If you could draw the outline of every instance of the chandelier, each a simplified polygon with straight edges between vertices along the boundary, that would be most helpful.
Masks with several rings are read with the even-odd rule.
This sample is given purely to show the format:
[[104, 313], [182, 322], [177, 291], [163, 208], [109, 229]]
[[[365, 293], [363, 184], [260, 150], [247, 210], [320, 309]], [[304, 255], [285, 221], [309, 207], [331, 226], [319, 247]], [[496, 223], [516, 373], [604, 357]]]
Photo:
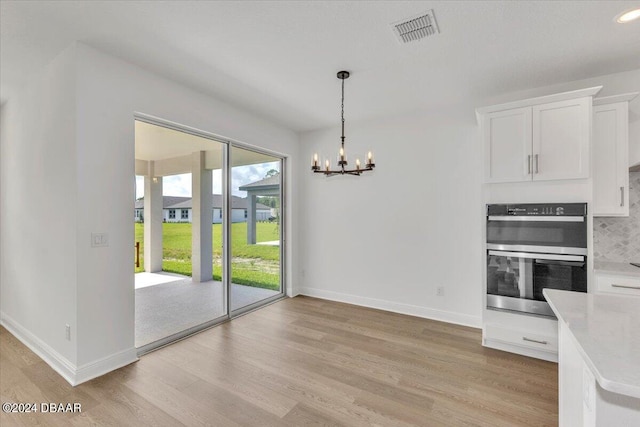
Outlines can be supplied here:
[[317, 153], [314, 153], [311, 168], [314, 173], [321, 173], [327, 176], [342, 175], [360, 175], [365, 171], [372, 171], [375, 166], [372, 153], [370, 150], [366, 157], [366, 163], [364, 167], [361, 166], [360, 159], [356, 159], [355, 164], [355, 169], [347, 169], [348, 162], [346, 152], [344, 147], [345, 143], [344, 126], [345, 126], [344, 111], [344, 82], [351, 74], [347, 71], [339, 71], [336, 76], [342, 81], [341, 125], [342, 128], [341, 143], [337, 160], [338, 169], [331, 169], [331, 163], [329, 159], [325, 160], [324, 168], [320, 167]]

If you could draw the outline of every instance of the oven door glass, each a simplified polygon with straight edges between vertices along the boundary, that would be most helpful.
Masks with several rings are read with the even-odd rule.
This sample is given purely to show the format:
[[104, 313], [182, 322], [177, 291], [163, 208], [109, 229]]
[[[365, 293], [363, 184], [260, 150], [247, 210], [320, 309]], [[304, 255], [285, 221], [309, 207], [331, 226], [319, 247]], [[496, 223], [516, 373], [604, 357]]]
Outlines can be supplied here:
[[587, 241], [586, 222], [583, 217], [576, 221], [567, 221], [563, 218], [553, 221], [543, 221], [539, 220], [533, 221], [525, 217], [489, 217], [487, 224], [487, 243], [501, 245], [536, 246], [574, 248], [587, 248]]
[[586, 257], [577, 255], [562, 255], [493, 251], [489, 251], [487, 269], [487, 307], [492, 308], [529, 312], [534, 314], [553, 315], [541, 291], [546, 288], [583, 292], [587, 291]]

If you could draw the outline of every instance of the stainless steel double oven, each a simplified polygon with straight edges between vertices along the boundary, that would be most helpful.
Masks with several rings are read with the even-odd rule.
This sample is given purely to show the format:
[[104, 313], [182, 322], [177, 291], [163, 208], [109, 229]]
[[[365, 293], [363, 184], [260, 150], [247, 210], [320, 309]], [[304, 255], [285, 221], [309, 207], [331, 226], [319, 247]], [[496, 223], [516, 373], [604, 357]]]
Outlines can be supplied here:
[[559, 289], [587, 293], [587, 206], [584, 202], [564, 204], [497, 204], [487, 205], [487, 308], [491, 309], [512, 311], [544, 316], [554, 317], [553, 313], [542, 294], [544, 288]]

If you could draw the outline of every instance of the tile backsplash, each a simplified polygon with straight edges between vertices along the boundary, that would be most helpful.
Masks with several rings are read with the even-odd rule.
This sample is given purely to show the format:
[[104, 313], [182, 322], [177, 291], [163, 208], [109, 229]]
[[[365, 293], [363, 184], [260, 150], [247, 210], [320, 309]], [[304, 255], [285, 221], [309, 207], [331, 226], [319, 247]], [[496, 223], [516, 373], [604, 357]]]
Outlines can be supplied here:
[[616, 218], [614, 217], [604, 217], [594, 218], [594, 255], [595, 259], [606, 261], [623, 262], [640, 262], [640, 172], [631, 172], [630, 177], [629, 204], [629, 217]]

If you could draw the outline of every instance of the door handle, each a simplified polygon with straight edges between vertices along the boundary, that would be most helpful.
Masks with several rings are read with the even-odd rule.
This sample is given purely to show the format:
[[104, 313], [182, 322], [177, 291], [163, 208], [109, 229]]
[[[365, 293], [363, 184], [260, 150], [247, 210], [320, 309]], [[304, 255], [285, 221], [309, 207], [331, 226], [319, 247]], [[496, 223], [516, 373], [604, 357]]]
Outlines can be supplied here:
[[532, 339], [526, 337], [522, 337], [523, 341], [526, 341], [540, 344], [547, 345], [548, 343], [547, 341], [543, 341]]
[[534, 157], [535, 159], [535, 173], [538, 174], [539, 172], [539, 160], [538, 162], [539, 155], [537, 154], [536, 153]]
[[576, 255], [551, 254], [539, 253], [519, 252], [501, 251], [493, 250], [489, 250], [488, 253], [490, 255], [502, 257], [513, 257], [531, 259], [541, 260], [558, 261], [571, 261], [584, 263], [584, 256]]
[[528, 164], [528, 174], [531, 174], [532, 172], [532, 157], [529, 153], [527, 162]]
[[635, 289], [640, 289], [640, 286], [626, 285], [613, 284], [610, 286], [618, 288]]
[[622, 185], [620, 188], [620, 196], [621, 198], [620, 207], [623, 207], [624, 205], [624, 188]]

